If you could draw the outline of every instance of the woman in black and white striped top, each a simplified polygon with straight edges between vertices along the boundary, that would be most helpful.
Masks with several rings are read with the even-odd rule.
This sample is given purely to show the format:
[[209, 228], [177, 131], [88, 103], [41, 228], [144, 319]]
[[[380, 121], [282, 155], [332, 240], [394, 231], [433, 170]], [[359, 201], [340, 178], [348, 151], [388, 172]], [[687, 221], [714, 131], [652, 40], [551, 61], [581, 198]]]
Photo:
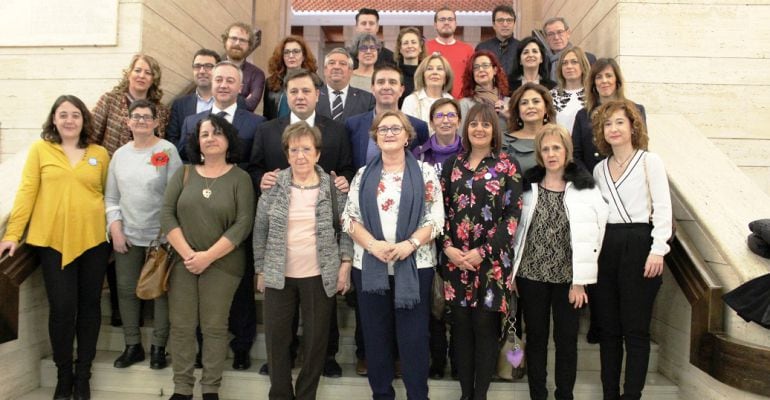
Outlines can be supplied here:
[[594, 140], [600, 153], [606, 156], [594, 169], [594, 177], [609, 207], [608, 225], [599, 261], [598, 281], [593, 300], [600, 328], [601, 375], [605, 399], [616, 399], [620, 397], [619, 385], [624, 343], [626, 351], [624, 398], [639, 399], [644, 386], [648, 365], [650, 346], [649, 328], [654, 300], [662, 282], [663, 258], [669, 251], [667, 241], [672, 235], [672, 214], [670, 194], [666, 173], [661, 158], [657, 155], [646, 151], [648, 138], [645, 124], [637, 106], [628, 100], [617, 100], [601, 105], [593, 119]]

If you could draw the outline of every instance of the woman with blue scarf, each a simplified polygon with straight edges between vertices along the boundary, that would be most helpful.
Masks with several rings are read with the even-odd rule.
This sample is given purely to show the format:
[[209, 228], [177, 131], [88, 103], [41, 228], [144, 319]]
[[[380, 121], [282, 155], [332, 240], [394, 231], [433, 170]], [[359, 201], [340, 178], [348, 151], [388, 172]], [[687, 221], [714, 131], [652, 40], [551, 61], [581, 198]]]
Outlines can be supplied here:
[[444, 217], [440, 185], [434, 168], [417, 160], [408, 150], [409, 143], [417, 137], [405, 114], [397, 111], [387, 111], [376, 116], [369, 133], [382, 152], [358, 171], [352, 182], [345, 210], [342, 216], [344, 229], [355, 242], [352, 277], [357, 293], [368, 364], [368, 380], [375, 399], [396, 399], [392, 383], [394, 376], [394, 356], [397, 342], [402, 368], [403, 379], [409, 400], [427, 400], [428, 394], [430, 293], [436, 262], [436, 253], [433, 239], [442, 232]]

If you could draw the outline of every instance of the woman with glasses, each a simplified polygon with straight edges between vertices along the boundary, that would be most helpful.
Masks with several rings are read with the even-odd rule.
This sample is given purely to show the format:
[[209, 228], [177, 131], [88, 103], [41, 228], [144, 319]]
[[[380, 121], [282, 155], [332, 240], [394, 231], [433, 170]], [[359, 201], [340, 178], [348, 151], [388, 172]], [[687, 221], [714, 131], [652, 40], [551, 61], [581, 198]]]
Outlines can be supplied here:
[[418, 67], [426, 56], [427, 52], [425, 46], [425, 42], [420, 31], [415, 27], [407, 27], [401, 29], [397, 38], [397, 44], [394, 55], [398, 67], [403, 74], [404, 90], [399, 100], [399, 106], [401, 109], [404, 99], [410, 94], [415, 91], [415, 80]]
[[275, 48], [268, 62], [268, 77], [266, 83], [266, 89], [264, 93], [264, 110], [263, 114], [266, 119], [271, 120], [280, 117], [288, 116], [290, 112], [286, 95], [283, 89], [284, 79], [289, 71], [293, 70], [304, 69], [313, 72], [317, 71], [317, 66], [316, 59], [304, 40], [300, 37], [294, 36], [289, 36], [281, 40]]
[[[290, 167], [279, 172], [275, 186], [263, 192], [259, 200], [253, 235], [254, 263], [258, 279], [257, 288], [264, 293], [264, 318], [270, 379], [269, 399], [315, 399], [318, 383], [324, 367], [331, 315], [337, 291], [343, 294], [350, 288], [350, 271], [352, 260], [352, 242], [347, 234], [338, 235], [339, 221], [332, 221], [335, 216], [339, 218], [345, 205], [346, 195], [335, 188], [330, 178], [317, 163], [321, 149], [321, 131], [301, 121], [287, 127], [282, 134], [282, 146]], [[292, 363], [291, 348], [295, 315], [300, 309], [302, 314], [304, 361], [294, 386], [292, 386]]]
[[[171, 143], [154, 135], [157, 124], [157, 110], [154, 104], [146, 100], [138, 100], [129, 105], [129, 117], [126, 122], [134, 139], [117, 150], [111, 159], [105, 194], [108, 230], [115, 255], [117, 284], [120, 310], [122, 316], [125, 350], [114, 362], [115, 368], [125, 368], [145, 359], [145, 352], [141, 342], [140, 321], [141, 301], [136, 295], [136, 288], [145, 257], [146, 250], [152, 241], [157, 239], [160, 229], [159, 216], [166, 184], [181, 165], [181, 161], [175, 146]], [[163, 370], [167, 365], [165, 349], [169, 330], [167, 298], [165, 294], [154, 300], [153, 329], [150, 352], [150, 368]]]
[[375, 399], [396, 399], [393, 386], [395, 353], [396, 345], [400, 359], [403, 381], [409, 399], [424, 400], [428, 398], [430, 296], [436, 260], [434, 238], [441, 233], [444, 222], [444, 211], [441, 200], [441, 188], [434, 168], [416, 159], [408, 149], [409, 143], [416, 139], [416, 134], [407, 117], [399, 111], [387, 111], [376, 115], [369, 133], [380, 150], [379, 154], [358, 171], [352, 182], [342, 220], [343, 229], [355, 242], [352, 275], [359, 306], [368, 366], [368, 380]]
[[[452, 99], [451, 93], [454, 76], [448, 61], [438, 53], [434, 53], [422, 61], [418, 67], [414, 80], [415, 90], [405, 98], [401, 110], [406, 114], [420, 119], [431, 125], [430, 111], [432, 104], [440, 98]], [[431, 126], [431, 133], [434, 132]]]
[[548, 61], [543, 44], [536, 38], [531, 36], [522, 39], [519, 43], [513, 71], [509, 77], [509, 83], [512, 91], [526, 83], [535, 83], [543, 86], [550, 90], [556, 86], [556, 82], [554, 82], [549, 78]]
[[372, 93], [372, 77], [379, 52], [381, 48], [377, 38], [373, 35], [366, 33], [357, 36], [354, 40], [351, 54], [358, 62], [358, 66], [353, 72], [350, 82], [350, 86]]
[[583, 51], [580, 47], [573, 47], [561, 53], [557, 65], [557, 71], [558, 87], [551, 89], [550, 93], [553, 99], [553, 103], [557, 113], [556, 118], [556, 124], [565, 127], [571, 134], [574, 123], [575, 117], [579, 110], [583, 108], [585, 103], [585, 98], [584, 81], [590, 69], [590, 65]]
[[442, 240], [443, 255], [440, 270], [445, 281], [444, 288], [445, 298], [451, 308], [453, 348], [462, 392], [461, 400], [485, 400], [498, 357], [501, 319], [508, 311], [513, 254], [511, 246], [521, 212], [522, 183], [518, 164], [502, 150], [502, 135], [498, 123], [498, 115], [489, 105], [477, 104], [469, 110], [462, 135], [463, 151], [445, 161], [442, 168], [441, 183], [447, 219]]
[[[500, 119], [498, 125], [503, 133], [507, 130], [509, 91], [508, 81], [503, 68], [496, 56], [488, 50], [479, 50], [472, 55], [463, 73], [463, 80], [462, 97], [459, 102], [461, 109], [462, 115], [467, 116], [470, 109], [477, 104], [484, 104], [492, 107]], [[465, 127], [465, 119], [461, 125]]]
[[525, 171], [537, 165], [534, 141], [536, 134], [545, 124], [555, 121], [556, 114], [551, 97], [547, 89], [539, 84], [527, 83], [523, 86], [518, 88], [513, 94], [510, 100], [511, 117], [508, 124], [511, 132], [505, 132], [503, 149], [517, 159], [521, 168]]

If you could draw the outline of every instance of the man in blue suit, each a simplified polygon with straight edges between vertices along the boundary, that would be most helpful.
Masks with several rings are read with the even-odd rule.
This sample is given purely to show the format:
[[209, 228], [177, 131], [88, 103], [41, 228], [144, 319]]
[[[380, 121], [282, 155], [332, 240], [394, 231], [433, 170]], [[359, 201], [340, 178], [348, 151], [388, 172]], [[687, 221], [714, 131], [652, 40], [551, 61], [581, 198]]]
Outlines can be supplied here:
[[[206, 111], [187, 117], [184, 122], [182, 129], [182, 136], [178, 146], [183, 160], [187, 161], [185, 147], [188, 140], [193, 137], [199, 121], [210, 114], [220, 115], [233, 124], [238, 131], [242, 152], [239, 159], [239, 166], [245, 170], [251, 155], [251, 149], [258, 126], [266, 120], [261, 116], [256, 115], [238, 105], [238, 96], [241, 89], [241, 69], [230, 61], [222, 61], [216, 65], [213, 71], [213, 80], [212, 87], [215, 101], [210, 111]], [[256, 336], [256, 306], [254, 298], [254, 287], [253, 280], [254, 276], [253, 253], [251, 249], [251, 236], [244, 241], [243, 245], [248, 247], [246, 264], [243, 277], [232, 301], [229, 320], [229, 330], [235, 335], [230, 344], [234, 354], [233, 368], [237, 370], [246, 370], [251, 366], [250, 351]]]
[[[372, 79], [372, 91], [376, 101], [374, 110], [346, 119], [345, 126], [350, 138], [353, 157], [353, 165], [357, 169], [364, 165], [378, 154], [379, 150], [376, 144], [371, 138], [369, 132], [376, 113], [387, 111], [398, 111], [398, 100], [404, 91], [403, 76], [398, 68], [390, 65], [376, 67]], [[428, 126], [424, 121], [407, 115], [417, 134], [417, 142], [409, 144], [411, 149], [426, 142], [429, 138]]]
[[349, 53], [344, 48], [340, 47], [330, 51], [324, 58], [324, 74], [325, 84], [321, 87], [316, 108], [317, 114], [343, 123], [349, 117], [370, 111], [375, 107], [375, 100], [371, 93], [349, 86], [353, 71], [353, 60]]
[[192, 65], [193, 77], [196, 87], [194, 92], [176, 99], [172, 103], [170, 119], [166, 129], [166, 139], [177, 145], [180, 139], [182, 125], [186, 117], [210, 110], [214, 102], [214, 98], [212, 92], [212, 75], [213, 69], [221, 60], [219, 55], [215, 51], [208, 49], [202, 48], [195, 53]]

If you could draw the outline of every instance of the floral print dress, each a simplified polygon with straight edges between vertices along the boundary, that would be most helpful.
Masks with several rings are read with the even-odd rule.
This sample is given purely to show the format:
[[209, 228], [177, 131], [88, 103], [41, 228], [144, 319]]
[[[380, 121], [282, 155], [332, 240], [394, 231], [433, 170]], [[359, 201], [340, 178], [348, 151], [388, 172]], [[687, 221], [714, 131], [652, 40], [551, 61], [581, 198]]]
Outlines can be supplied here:
[[442, 243], [442, 249], [452, 246], [464, 251], [478, 249], [483, 259], [476, 271], [463, 270], [453, 264], [446, 256], [442, 256], [440, 272], [444, 279], [445, 298], [450, 304], [465, 307], [482, 307], [488, 310], [506, 313], [508, 309], [506, 294], [510, 289], [509, 277], [512, 272], [513, 251], [512, 240], [515, 235], [522, 208], [522, 184], [517, 162], [502, 151], [498, 155], [490, 154], [482, 160], [475, 169], [471, 168], [464, 153], [445, 161], [441, 178], [446, 220]]

